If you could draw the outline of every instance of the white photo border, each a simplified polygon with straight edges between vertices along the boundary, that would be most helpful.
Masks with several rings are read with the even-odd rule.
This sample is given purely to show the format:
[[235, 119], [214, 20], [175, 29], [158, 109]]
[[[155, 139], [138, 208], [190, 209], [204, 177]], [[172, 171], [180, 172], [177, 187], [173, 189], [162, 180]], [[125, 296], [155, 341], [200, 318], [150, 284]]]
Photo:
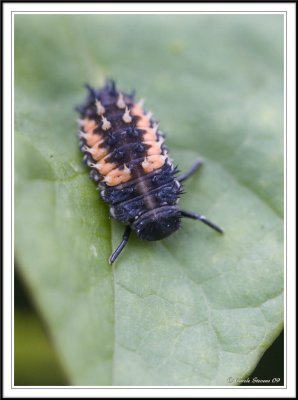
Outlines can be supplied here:
[[[91, 397], [131, 397], [240, 397], [295, 397], [295, 328], [295, 265], [296, 248], [295, 233], [295, 203], [296, 127], [295, 113], [296, 107], [296, 69], [295, 60], [296, 2], [269, 3], [85, 3], [81, 2], [59, 3], [17, 3], [3, 2], [3, 56], [4, 61], [3, 80], [3, 196], [4, 203], [3, 214], [3, 327], [3, 397], [27, 398], [44, 397]], [[30, 386], [22, 387], [13, 385], [13, 337], [14, 327], [13, 323], [14, 245], [14, 217], [13, 154], [14, 144], [13, 140], [14, 124], [13, 116], [14, 104], [14, 61], [13, 57], [14, 41], [14, 15], [23, 13], [62, 14], [71, 14], [75, 13], [86, 14], [92, 13], [107, 14], [135, 14], [139, 13], [160, 14], [226, 13], [253, 14], [284, 14], [284, 20], [284, 133], [284, 172], [285, 184], [284, 189], [285, 211], [284, 229], [285, 235], [285, 272], [284, 276], [285, 290], [285, 385], [281, 387], [256, 386], [246, 387], [241, 386], [191, 387], [110, 387], [82, 386], [44, 387]]]

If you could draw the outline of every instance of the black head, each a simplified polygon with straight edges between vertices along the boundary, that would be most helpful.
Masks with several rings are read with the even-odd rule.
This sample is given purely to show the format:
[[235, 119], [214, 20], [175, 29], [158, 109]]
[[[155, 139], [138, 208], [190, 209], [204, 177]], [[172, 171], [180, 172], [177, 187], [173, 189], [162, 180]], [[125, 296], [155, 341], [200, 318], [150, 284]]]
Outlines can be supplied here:
[[179, 208], [175, 206], [165, 206], [160, 208], [149, 211], [139, 217], [131, 226], [132, 230], [134, 230], [139, 238], [143, 240], [153, 241], [160, 240], [170, 235], [177, 230], [180, 226], [181, 216], [181, 212]]

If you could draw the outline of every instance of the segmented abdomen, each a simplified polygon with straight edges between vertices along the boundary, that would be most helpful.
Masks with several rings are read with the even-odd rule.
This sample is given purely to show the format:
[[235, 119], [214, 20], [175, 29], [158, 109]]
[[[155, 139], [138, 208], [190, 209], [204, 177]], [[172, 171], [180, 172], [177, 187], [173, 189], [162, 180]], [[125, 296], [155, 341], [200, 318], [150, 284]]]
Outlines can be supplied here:
[[180, 191], [180, 185], [174, 176], [175, 170], [167, 154], [167, 150], [163, 143], [164, 138], [151, 114], [145, 112], [141, 103], [134, 103], [132, 95], [117, 91], [113, 81], [108, 81], [101, 90], [95, 90], [88, 86], [89, 95], [84, 105], [77, 108], [82, 117], [79, 121], [80, 127], [80, 147], [84, 154], [84, 162], [92, 169], [90, 175], [92, 179], [99, 183], [101, 196], [110, 206], [110, 212], [111, 216], [125, 223], [129, 223], [137, 218], [145, 211], [163, 206], [176, 204]]

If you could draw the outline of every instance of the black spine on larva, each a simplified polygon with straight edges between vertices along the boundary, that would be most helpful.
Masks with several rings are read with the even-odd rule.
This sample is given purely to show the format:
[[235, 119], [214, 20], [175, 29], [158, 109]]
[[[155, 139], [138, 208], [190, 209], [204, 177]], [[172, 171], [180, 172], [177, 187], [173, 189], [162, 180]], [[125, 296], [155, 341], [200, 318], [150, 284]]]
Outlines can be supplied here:
[[[98, 184], [101, 196], [110, 206], [110, 213], [112, 217], [132, 227], [141, 239], [154, 240], [159, 240], [176, 230], [180, 224], [181, 213], [176, 205], [179, 197], [182, 192], [180, 184], [175, 178], [176, 170], [167, 156], [167, 150], [164, 145], [160, 145], [160, 157], [164, 157], [164, 164], [150, 172], [146, 171], [143, 164], [152, 145], [145, 143], [144, 135], [146, 131], [137, 126], [139, 117], [133, 114], [129, 122], [123, 120], [124, 108], [116, 104], [119, 97], [114, 81], [109, 80], [102, 89], [97, 90], [87, 85], [88, 95], [85, 103], [77, 108], [82, 120], [87, 119], [95, 122], [97, 127], [93, 131], [93, 135], [97, 135], [101, 140], [98, 148], [105, 150], [105, 162], [120, 171], [129, 169], [130, 177], [128, 181], [112, 186], [105, 182], [106, 177], [99, 172], [95, 166], [97, 161], [93, 159], [88, 142], [83, 134], [80, 140], [80, 147], [84, 154], [83, 161], [91, 168], [90, 177]], [[96, 100], [104, 107], [104, 117], [109, 121], [110, 127], [104, 131], [102, 126], [102, 115], [98, 114]], [[134, 105], [134, 94], [128, 94], [121, 92], [128, 110], [132, 109]], [[156, 134], [156, 143], [160, 143], [159, 139], [164, 135], [157, 129]], [[154, 122], [150, 117], [150, 124], [148, 128], [154, 126]]]

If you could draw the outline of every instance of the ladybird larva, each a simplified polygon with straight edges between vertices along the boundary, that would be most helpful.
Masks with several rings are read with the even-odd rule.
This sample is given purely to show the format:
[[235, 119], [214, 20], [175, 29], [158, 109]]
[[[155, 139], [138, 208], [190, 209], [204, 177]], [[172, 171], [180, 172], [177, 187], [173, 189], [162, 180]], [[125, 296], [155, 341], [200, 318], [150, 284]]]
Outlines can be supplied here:
[[173, 166], [164, 142], [164, 135], [150, 113], [145, 111], [142, 101], [135, 103], [134, 94], [130, 94], [117, 90], [114, 80], [107, 80], [104, 86], [100, 89], [95, 89], [87, 85], [88, 96], [83, 105], [79, 106], [76, 110], [80, 113], [79, 126], [80, 149], [84, 154], [83, 160], [91, 169], [90, 176], [98, 185], [102, 199], [109, 204], [111, 217], [122, 222], [126, 226], [121, 243], [109, 258], [109, 264], [113, 263], [126, 245], [132, 231], [142, 240], [154, 241], [162, 239], [170, 235], [180, 227], [182, 217], [199, 220], [222, 234], [222, 229], [202, 215], [180, 209], [177, 204], [179, 198], [182, 193], [182, 182], [198, 170], [203, 163], [197, 160], [190, 170], [184, 174], [177, 177], [177, 168]]

